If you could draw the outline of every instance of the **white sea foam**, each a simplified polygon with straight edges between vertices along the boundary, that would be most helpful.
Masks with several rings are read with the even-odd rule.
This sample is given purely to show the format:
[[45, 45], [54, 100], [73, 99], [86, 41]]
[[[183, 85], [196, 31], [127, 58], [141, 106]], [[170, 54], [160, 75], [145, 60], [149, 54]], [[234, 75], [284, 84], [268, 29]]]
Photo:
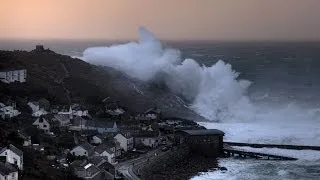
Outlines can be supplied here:
[[164, 48], [160, 42], [153, 34], [144, 28], [140, 28], [140, 41], [106, 47], [95, 47], [89, 48], [84, 51], [82, 59], [93, 64], [109, 66], [124, 72], [134, 78], [144, 81], [151, 81], [155, 78], [159, 78], [158, 74], [161, 74], [162, 80], [173, 92], [181, 96], [192, 104], [191, 108], [207, 119], [212, 120], [241, 119], [244, 120], [252, 118], [252, 114], [244, 113], [243, 108], [248, 112], [254, 112], [253, 108], [248, 98], [244, 95], [251, 82], [243, 80], [237, 80], [239, 74], [232, 70], [231, 65], [221, 61], [209, 67], [199, 65], [194, 59], [181, 59], [180, 55], [180, 51], [169, 48]]

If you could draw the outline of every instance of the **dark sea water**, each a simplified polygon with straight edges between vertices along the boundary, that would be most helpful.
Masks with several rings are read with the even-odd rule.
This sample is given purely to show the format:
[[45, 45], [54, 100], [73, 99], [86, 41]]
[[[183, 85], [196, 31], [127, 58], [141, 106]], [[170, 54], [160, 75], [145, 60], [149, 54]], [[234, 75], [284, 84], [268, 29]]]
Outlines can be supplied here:
[[[257, 42], [237, 43], [199, 42], [165, 42], [166, 46], [181, 50], [183, 57], [193, 59], [206, 66], [212, 66], [219, 60], [230, 63], [235, 71], [240, 73], [239, 78], [248, 80], [253, 83], [248, 89], [247, 95], [259, 112], [254, 112], [257, 121], [253, 122], [231, 121], [233, 122], [208, 123], [202, 124], [209, 128], [219, 128], [226, 132], [226, 139], [234, 141], [265, 143], [300, 144], [309, 145], [320, 145], [320, 43], [311, 42], [287, 43]], [[278, 154], [291, 155], [299, 158], [298, 162], [281, 162], [246, 160], [220, 160], [221, 164], [229, 168], [227, 173], [214, 172], [204, 174], [194, 179], [314, 179], [320, 179], [320, 152], [308, 151], [292, 151], [284, 152], [277, 149], [264, 149], [260, 151]], [[94, 41], [70, 41], [66, 40], [46, 41], [35, 41], [26, 40], [22, 41], [0, 41], [0, 49], [4, 50], [33, 50], [36, 44], [41, 44], [59, 53], [77, 57], [81, 57], [84, 50], [89, 47], [102, 46], [107, 46], [118, 42]], [[244, 114], [253, 114], [248, 110], [244, 110]]]

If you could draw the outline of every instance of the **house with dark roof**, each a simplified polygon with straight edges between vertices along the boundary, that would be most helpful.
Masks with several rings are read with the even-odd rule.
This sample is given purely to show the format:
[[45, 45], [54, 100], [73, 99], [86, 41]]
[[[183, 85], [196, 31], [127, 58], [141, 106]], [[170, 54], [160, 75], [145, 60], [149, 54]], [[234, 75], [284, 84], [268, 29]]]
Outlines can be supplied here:
[[93, 146], [87, 142], [83, 143], [82, 144], [77, 146], [70, 151], [71, 154], [75, 156], [88, 156], [86, 157], [93, 155], [95, 147]]
[[71, 124], [69, 115], [60, 114], [56, 114], [54, 115], [52, 120], [55, 121], [59, 122], [59, 126], [61, 127], [70, 125]]
[[42, 130], [46, 133], [50, 133], [51, 131], [49, 130], [55, 127], [58, 127], [59, 126], [58, 122], [53, 120], [53, 116], [51, 115], [46, 115], [39, 117], [37, 120], [36, 119], [32, 125], [37, 127], [38, 129]]
[[28, 103], [28, 105], [32, 110], [32, 116], [37, 117], [39, 117], [43, 115], [48, 114], [47, 111], [46, 111], [42, 108], [40, 108], [40, 105], [38, 101], [32, 101]]
[[73, 170], [74, 173], [77, 177], [85, 179], [100, 180], [105, 179], [104, 177], [104, 173], [98, 168], [95, 165], [91, 163], [86, 160], [76, 160], [70, 165]]
[[117, 163], [115, 159], [116, 157], [115, 155], [116, 151], [116, 147], [115, 143], [109, 142], [104, 142], [104, 143], [97, 146], [94, 151], [94, 155], [97, 156], [107, 157], [108, 162], [112, 164], [116, 164]]
[[0, 156], [5, 156], [6, 158], [6, 162], [10, 163], [11, 164], [15, 165], [21, 170], [23, 170], [23, 152], [19, 149], [14, 146], [15, 145], [10, 144], [10, 145], [6, 147], [1, 149], [0, 152]]
[[93, 120], [89, 121], [87, 121], [86, 125], [86, 129], [91, 130], [96, 130], [100, 133], [114, 133], [118, 132], [119, 128], [118, 130], [117, 123], [115, 122], [108, 122]]
[[153, 131], [142, 131], [138, 134], [134, 135], [134, 137], [135, 145], [139, 146], [140, 145], [149, 147], [153, 148], [158, 146], [160, 141], [159, 138], [159, 132]]
[[70, 130], [79, 131], [88, 129], [86, 127], [86, 125], [88, 120], [83, 117], [79, 116], [75, 116], [71, 121], [71, 124], [69, 128]]
[[8, 163], [6, 163], [0, 162], [0, 180], [18, 180], [19, 176], [18, 178], [18, 170]]

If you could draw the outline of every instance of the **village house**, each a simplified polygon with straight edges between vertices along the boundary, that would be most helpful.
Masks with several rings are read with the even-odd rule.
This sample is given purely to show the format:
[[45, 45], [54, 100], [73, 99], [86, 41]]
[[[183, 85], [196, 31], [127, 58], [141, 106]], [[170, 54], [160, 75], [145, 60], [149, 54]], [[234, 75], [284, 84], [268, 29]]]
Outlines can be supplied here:
[[80, 130], [84, 130], [88, 129], [86, 127], [87, 120], [80, 116], [75, 116], [77, 117], [74, 117], [71, 121], [72, 124], [69, 126], [69, 130], [80, 131]]
[[52, 120], [55, 121], [57, 121], [58, 122], [60, 127], [64, 127], [69, 125], [71, 124], [70, 120], [69, 115], [60, 114], [56, 114], [54, 115]]
[[12, 69], [8, 69], [6, 70], [0, 70], [0, 81], [4, 83], [8, 83], [17, 82], [23, 83], [26, 82], [27, 72], [27, 70], [25, 69], [18, 70]]
[[116, 164], [117, 163], [115, 159], [116, 158], [115, 154], [116, 150], [115, 144], [111, 143], [105, 143], [98, 145], [95, 149], [94, 155], [97, 156], [107, 157], [109, 163], [114, 164]]
[[103, 175], [102, 173], [94, 164], [90, 163], [86, 160], [77, 160], [73, 162], [72, 161], [71, 166], [70, 164], [71, 168], [72, 168], [75, 175], [80, 178], [87, 179], [98, 180], [103, 179]]
[[88, 109], [87, 109], [83, 106], [81, 106], [76, 104], [71, 107], [72, 108], [72, 112], [74, 116], [88, 116], [89, 114]]
[[102, 135], [95, 135], [90, 138], [90, 143], [93, 144], [101, 144], [103, 142], [104, 138]]
[[23, 170], [23, 152], [11, 144], [9, 146], [1, 149], [0, 152], [0, 156], [5, 156], [6, 158], [6, 162], [10, 163], [11, 164], [15, 165], [21, 170]]
[[32, 125], [36, 126], [38, 129], [42, 130], [46, 133], [50, 133], [51, 132], [50, 129], [55, 127], [57, 126], [57, 122], [52, 121], [52, 119], [48, 116], [42, 116], [36, 119]]
[[6, 163], [0, 162], [0, 180], [17, 180], [19, 179], [18, 174], [18, 170], [8, 163]]
[[87, 121], [86, 125], [86, 129], [89, 130], [96, 130], [100, 133], [114, 133], [118, 132], [119, 128], [118, 130], [117, 123], [115, 122], [106, 122], [94, 120], [90, 120], [92, 121]]
[[135, 143], [135, 145], [139, 146], [140, 145], [146, 146], [152, 148], [156, 147], [158, 146], [160, 141], [159, 138], [159, 134], [158, 132], [148, 131], [141, 131], [140, 133], [135, 135], [134, 137]]
[[28, 105], [32, 110], [32, 116], [36, 117], [40, 117], [40, 116], [48, 114], [43, 108], [40, 108], [39, 102], [33, 101], [34, 102], [29, 102]]
[[69, 115], [70, 119], [74, 118], [73, 117], [73, 112], [71, 107], [70, 105], [68, 109], [67, 107], [69, 106], [64, 106], [62, 107], [58, 110], [57, 114], [68, 115]]
[[21, 112], [19, 112], [16, 108], [15, 103], [12, 103], [12, 105], [6, 105], [2, 103], [0, 103], [0, 117], [3, 119], [8, 119], [12, 118], [21, 114]]
[[127, 152], [128, 151], [133, 149], [133, 137], [130, 133], [126, 132], [127, 133], [118, 133], [114, 138], [116, 141], [120, 143], [120, 146], [123, 150]]
[[103, 176], [104, 180], [113, 180], [115, 176], [115, 170], [116, 172], [114, 165], [110, 164], [105, 157], [98, 156], [94, 156], [89, 158], [88, 157], [88, 162], [92, 164], [98, 168], [99, 170], [103, 172]]
[[29, 136], [23, 133], [18, 130], [18, 135], [22, 140], [23, 138], [24, 143], [23, 141], [23, 146], [31, 146], [32, 144], [31, 140], [31, 136]]
[[160, 115], [161, 112], [160, 109], [155, 108], [152, 108], [148, 109], [148, 110], [144, 112], [144, 116], [153, 120], [157, 120], [159, 115]]
[[70, 151], [71, 154], [75, 156], [88, 156], [86, 157], [93, 155], [94, 151], [94, 148], [96, 148], [87, 142], [86, 142], [82, 144], [77, 146]]

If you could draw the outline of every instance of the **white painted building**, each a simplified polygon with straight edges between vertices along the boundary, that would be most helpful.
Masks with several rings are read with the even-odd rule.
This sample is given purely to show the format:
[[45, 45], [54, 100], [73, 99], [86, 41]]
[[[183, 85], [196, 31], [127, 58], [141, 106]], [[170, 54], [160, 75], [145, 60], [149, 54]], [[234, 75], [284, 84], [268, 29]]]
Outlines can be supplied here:
[[16, 107], [12, 106], [7, 106], [2, 103], [0, 103], [0, 115], [2, 119], [9, 118], [11, 118], [17, 116], [21, 114], [21, 112], [14, 108]]
[[47, 121], [47, 119], [43, 117], [39, 117], [32, 125], [36, 126], [38, 129], [42, 130], [47, 133], [50, 133], [50, 124], [48, 119]]
[[48, 112], [47, 112], [42, 108], [40, 108], [40, 106], [38, 102], [29, 102], [28, 105], [32, 110], [32, 116], [36, 117], [40, 117], [40, 116], [48, 114]]
[[114, 138], [116, 141], [120, 143], [120, 147], [125, 151], [132, 150], [133, 148], [133, 137], [129, 134], [131, 133], [118, 133]]
[[98, 135], [96, 135], [92, 137], [90, 141], [90, 143], [95, 144], [101, 144], [103, 140], [103, 137]]
[[8, 163], [4, 163], [0, 162], [0, 180], [16, 180], [20, 179], [18, 177], [18, 170]]
[[0, 70], [0, 81], [4, 82], [5, 83], [19, 82], [22, 83], [26, 82], [27, 72], [27, 70], [26, 69], [22, 69], [20, 70]]
[[86, 142], [82, 144], [77, 146], [70, 151], [71, 154], [75, 156], [91, 156], [94, 150], [94, 146], [93, 146], [90, 144]]
[[137, 145], [141, 145], [153, 148], [158, 146], [160, 141], [159, 138], [159, 132], [155, 131], [142, 131], [140, 132], [134, 136], [135, 144]]
[[23, 170], [23, 152], [14, 146], [10, 144], [8, 147], [2, 148], [0, 152], [0, 156], [5, 156], [6, 158], [6, 162], [10, 163], [11, 164], [17, 165], [20, 170]]
[[111, 144], [100, 144], [102, 145], [97, 146], [94, 151], [94, 155], [97, 156], [107, 157], [109, 163], [111, 164], [115, 164], [117, 163], [115, 159], [116, 156], [115, 155], [116, 147], [114, 146], [109, 145]]

